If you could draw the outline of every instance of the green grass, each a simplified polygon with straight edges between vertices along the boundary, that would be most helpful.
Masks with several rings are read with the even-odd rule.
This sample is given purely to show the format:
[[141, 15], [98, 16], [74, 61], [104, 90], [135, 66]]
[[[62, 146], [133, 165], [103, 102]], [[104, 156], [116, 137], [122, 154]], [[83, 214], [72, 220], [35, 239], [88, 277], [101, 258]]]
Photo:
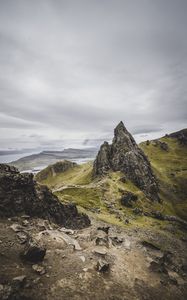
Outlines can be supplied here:
[[59, 199], [63, 200], [64, 201], [71, 201], [82, 207], [86, 209], [95, 208], [101, 208], [104, 206], [102, 200], [102, 195], [101, 191], [95, 188], [88, 188], [74, 187], [70, 188], [72, 187], [64, 189], [63, 190], [55, 193]]
[[181, 217], [187, 219], [187, 162], [187, 147], [179, 144], [177, 139], [166, 137], [160, 139], [160, 141], [167, 143], [169, 147], [169, 151], [163, 151], [159, 146], [155, 147], [153, 141], [148, 145], [145, 143], [141, 143], [140, 146], [145, 153], [148, 157], [150, 161], [156, 176], [159, 180], [161, 194], [161, 199], [164, 200], [163, 207], [163, 213], [170, 214], [176, 214]]
[[50, 172], [47, 178], [43, 180], [40, 180], [39, 176], [35, 176], [39, 178], [39, 182], [46, 185], [50, 188], [58, 188], [65, 185], [74, 185], [72, 184], [79, 185], [86, 185], [92, 182], [92, 163], [90, 162], [84, 164], [75, 166], [76, 167], [71, 168], [64, 172], [55, 175], [54, 177]]

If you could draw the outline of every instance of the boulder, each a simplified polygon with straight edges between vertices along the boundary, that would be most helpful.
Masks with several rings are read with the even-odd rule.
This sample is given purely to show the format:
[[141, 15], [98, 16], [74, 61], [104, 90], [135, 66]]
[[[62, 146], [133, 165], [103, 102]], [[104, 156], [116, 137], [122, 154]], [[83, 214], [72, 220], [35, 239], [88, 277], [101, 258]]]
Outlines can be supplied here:
[[19, 275], [21, 276], [14, 277], [13, 280], [13, 286], [16, 287], [20, 288], [24, 286], [26, 281], [26, 276], [24, 275]]
[[97, 271], [102, 272], [100, 273], [105, 273], [109, 271], [109, 267], [110, 267], [109, 263], [107, 261], [103, 260], [100, 259], [97, 263]]
[[138, 199], [138, 197], [134, 194], [128, 191], [124, 192], [124, 193], [121, 198], [121, 204], [127, 207], [132, 207], [134, 202], [136, 202]]
[[42, 246], [35, 242], [30, 240], [27, 244], [24, 250], [21, 254], [21, 258], [27, 261], [35, 263], [40, 262], [44, 259], [46, 253], [46, 249]]
[[44, 267], [37, 264], [35, 264], [31, 266], [33, 267], [32, 268], [37, 274], [42, 275], [46, 273], [46, 271]]
[[133, 209], [133, 213], [137, 215], [143, 215], [143, 209], [141, 208], [136, 207]]
[[145, 193], [146, 196], [153, 200], [159, 200], [158, 191], [158, 184], [156, 179], [152, 171], [150, 163], [143, 151], [139, 148], [131, 134], [127, 130], [122, 122], [120, 122], [114, 131], [114, 136], [112, 144], [110, 145], [106, 142], [101, 146], [95, 161], [94, 160], [93, 175], [96, 176], [100, 176], [104, 175], [109, 171], [120, 171], [130, 180]]

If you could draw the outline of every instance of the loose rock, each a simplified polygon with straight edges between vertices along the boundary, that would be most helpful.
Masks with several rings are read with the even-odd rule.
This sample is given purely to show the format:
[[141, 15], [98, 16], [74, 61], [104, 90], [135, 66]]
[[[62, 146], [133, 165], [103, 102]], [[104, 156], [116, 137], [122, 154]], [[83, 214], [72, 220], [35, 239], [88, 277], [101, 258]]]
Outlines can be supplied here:
[[104, 260], [99, 260], [97, 263], [97, 271], [102, 272], [100, 273], [105, 273], [109, 271], [109, 268], [110, 266], [108, 262]]
[[24, 250], [21, 254], [21, 256], [24, 260], [32, 262], [38, 262], [43, 260], [46, 253], [46, 249], [42, 246], [38, 245], [36, 242], [30, 241], [29, 241]]
[[32, 269], [37, 273], [41, 275], [45, 274], [46, 272], [45, 268], [44, 267], [37, 264], [33, 264], [35, 265], [32, 265]]

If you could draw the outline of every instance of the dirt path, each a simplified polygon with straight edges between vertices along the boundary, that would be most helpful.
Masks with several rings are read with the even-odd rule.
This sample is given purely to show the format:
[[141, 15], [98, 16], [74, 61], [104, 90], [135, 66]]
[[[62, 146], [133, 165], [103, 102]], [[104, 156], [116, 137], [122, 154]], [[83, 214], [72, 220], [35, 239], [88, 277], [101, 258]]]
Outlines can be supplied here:
[[[152, 261], [157, 261], [163, 256], [164, 252], [148, 244], [143, 246], [142, 241], [147, 240], [147, 238], [158, 241], [162, 244], [162, 240], [166, 239], [165, 235], [160, 235], [159, 240], [157, 232], [151, 231], [146, 231], [127, 228], [126, 230], [100, 222], [96, 221], [92, 218], [92, 226], [83, 230], [73, 231], [69, 231], [50, 224], [46, 221], [30, 219], [23, 225], [23, 218], [15, 219], [7, 221], [1, 220], [0, 225], [0, 292], [5, 295], [5, 291], [11, 288], [14, 290], [14, 277], [25, 275], [27, 280], [23, 285], [21, 284], [18, 291], [20, 298], [1, 298], [4, 299], [28, 299], [67, 300], [71, 299], [76, 300], [88, 300], [95, 299], [99, 300], [152, 299], [186, 299], [186, 275], [181, 273], [181, 266], [186, 257], [184, 244], [185, 242], [168, 238], [167, 242], [168, 246], [168, 250], [172, 252], [172, 260], [166, 267], [168, 273], [151, 271], [150, 266]], [[25, 245], [20, 243], [18, 235], [11, 227], [14, 223], [23, 226], [22, 230], [32, 237], [36, 242], [45, 246], [47, 250], [44, 260], [37, 265], [44, 268], [45, 272], [42, 276], [33, 269], [33, 264], [29, 263], [23, 262], [19, 255]], [[102, 271], [103, 263], [106, 268]]]

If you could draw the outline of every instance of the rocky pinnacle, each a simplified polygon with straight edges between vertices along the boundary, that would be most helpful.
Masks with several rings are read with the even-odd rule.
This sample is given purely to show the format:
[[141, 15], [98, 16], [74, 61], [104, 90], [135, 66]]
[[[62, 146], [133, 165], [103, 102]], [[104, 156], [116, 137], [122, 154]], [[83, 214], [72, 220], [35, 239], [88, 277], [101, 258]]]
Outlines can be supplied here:
[[109, 171], [120, 171], [124, 173], [126, 177], [130, 180], [139, 188], [144, 192], [146, 196], [153, 200], [159, 200], [158, 191], [158, 186], [157, 181], [152, 171], [150, 163], [143, 151], [139, 148], [131, 134], [127, 130], [122, 121], [121, 121], [114, 130], [114, 136], [111, 146], [105, 141], [101, 146], [95, 161], [93, 170], [94, 176], [100, 176], [104, 175]]

